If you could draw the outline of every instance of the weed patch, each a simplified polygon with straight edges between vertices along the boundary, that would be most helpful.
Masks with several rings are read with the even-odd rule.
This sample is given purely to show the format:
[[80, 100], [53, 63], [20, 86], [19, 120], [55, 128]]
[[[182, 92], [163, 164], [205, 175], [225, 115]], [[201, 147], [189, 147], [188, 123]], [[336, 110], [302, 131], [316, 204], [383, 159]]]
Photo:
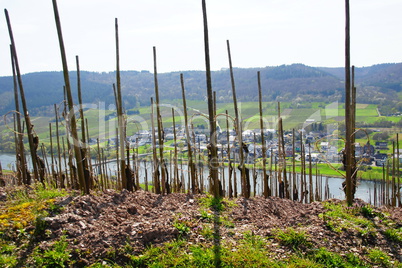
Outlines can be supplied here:
[[312, 245], [311, 244], [308, 240], [308, 236], [305, 231], [298, 230], [294, 230], [296, 229], [290, 227], [284, 230], [279, 229], [275, 230], [274, 229], [275, 238], [282, 244], [286, 246], [290, 247], [294, 250], [299, 250], [302, 248], [309, 247]]
[[66, 248], [68, 247], [68, 243], [65, 236], [61, 236], [59, 240], [55, 242], [50, 248], [43, 251], [41, 249], [37, 248], [33, 254], [33, 258], [35, 263], [39, 267], [67, 267], [71, 264], [70, 259], [70, 251]]
[[328, 211], [320, 215], [329, 229], [336, 232], [348, 231], [357, 232], [361, 234], [361, 236], [366, 236], [371, 234], [375, 231], [374, 227], [375, 227], [374, 223], [370, 220], [362, 216], [362, 212], [366, 215], [373, 215], [373, 212], [366, 206], [362, 211], [362, 207], [348, 207], [342, 204], [336, 204], [328, 202], [324, 202], [324, 206]]
[[393, 228], [390, 228], [386, 230], [385, 229], [384, 235], [390, 240], [394, 242], [401, 243], [402, 243], [402, 227], [397, 229]]
[[387, 254], [382, 251], [382, 250], [374, 248], [375, 249], [371, 249], [368, 254], [368, 257], [372, 264], [376, 265], [380, 265], [384, 267], [391, 267], [390, 258]]
[[14, 267], [17, 263], [17, 257], [12, 253], [15, 251], [16, 247], [14, 244], [6, 244], [2, 242], [0, 245], [0, 267]]
[[349, 254], [344, 258], [338, 254], [336, 253], [331, 252], [324, 248], [320, 248], [319, 250], [313, 251], [311, 255], [311, 259], [318, 264], [320, 264], [324, 266], [322, 267], [335, 268], [345, 268], [366, 267], [360, 259], [355, 257], [353, 254]]

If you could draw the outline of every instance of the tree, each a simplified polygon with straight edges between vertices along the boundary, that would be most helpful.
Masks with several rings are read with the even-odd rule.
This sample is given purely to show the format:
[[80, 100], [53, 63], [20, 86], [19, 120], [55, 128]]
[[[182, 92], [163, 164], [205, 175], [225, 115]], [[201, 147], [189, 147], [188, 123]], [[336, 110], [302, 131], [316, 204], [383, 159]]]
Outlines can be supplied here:
[[373, 140], [378, 141], [384, 141], [388, 139], [389, 139], [389, 133], [385, 131], [386, 132], [379, 132], [374, 134], [372, 138]]

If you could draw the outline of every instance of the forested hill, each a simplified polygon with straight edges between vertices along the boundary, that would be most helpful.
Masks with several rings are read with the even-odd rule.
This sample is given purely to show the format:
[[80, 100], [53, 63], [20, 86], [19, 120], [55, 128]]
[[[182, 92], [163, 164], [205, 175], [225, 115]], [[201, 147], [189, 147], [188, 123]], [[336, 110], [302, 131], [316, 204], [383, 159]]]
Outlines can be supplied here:
[[[237, 94], [239, 101], [258, 101], [257, 72], [261, 71], [261, 81], [264, 101], [285, 101], [302, 102], [343, 100], [344, 90], [344, 68], [311, 67], [301, 64], [292, 64], [273, 67], [258, 68], [234, 69]], [[399, 103], [398, 93], [402, 91], [402, 63], [396, 64], [382, 64], [355, 69], [355, 76], [359, 103], [376, 103], [398, 107]], [[22, 80], [29, 109], [32, 114], [41, 113], [52, 108], [54, 103], [60, 103], [63, 99], [63, 88], [64, 82], [62, 72], [40, 72], [23, 75]], [[122, 71], [121, 76], [122, 88], [126, 109], [150, 103], [150, 99], [154, 94], [154, 79], [153, 74], [147, 71]], [[88, 72], [81, 72], [81, 81], [84, 103], [92, 103], [105, 102], [106, 107], [114, 103], [113, 90], [113, 84], [116, 78], [115, 72], [104, 73]], [[183, 71], [187, 99], [202, 100], [206, 98], [205, 71]], [[158, 74], [160, 97], [163, 100], [181, 99], [180, 72]], [[217, 92], [217, 102], [228, 102], [232, 100], [232, 95], [229, 69], [212, 72], [212, 82], [213, 90]], [[13, 88], [13, 77], [0, 77], [0, 115], [14, 109]], [[76, 73], [72, 71], [70, 77], [76, 100], [77, 90]]]

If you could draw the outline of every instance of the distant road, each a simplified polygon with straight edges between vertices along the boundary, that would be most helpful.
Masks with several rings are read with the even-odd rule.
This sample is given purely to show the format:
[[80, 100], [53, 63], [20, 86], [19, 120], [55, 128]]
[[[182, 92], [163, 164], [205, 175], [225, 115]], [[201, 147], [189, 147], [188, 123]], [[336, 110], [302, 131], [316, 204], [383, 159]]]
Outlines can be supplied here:
[[376, 109], [379, 117], [381, 117], [381, 114], [378, 107]]

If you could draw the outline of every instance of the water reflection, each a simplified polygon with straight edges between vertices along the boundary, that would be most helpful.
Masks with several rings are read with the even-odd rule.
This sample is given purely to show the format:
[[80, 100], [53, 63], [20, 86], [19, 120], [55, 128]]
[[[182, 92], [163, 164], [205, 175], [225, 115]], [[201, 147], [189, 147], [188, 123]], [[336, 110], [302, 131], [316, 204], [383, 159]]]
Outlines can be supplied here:
[[[320, 181], [318, 182], [321, 187], [321, 193], [325, 193], [326, 184], [328, 184], [329, 194], [329, 198], [345, 199], [345, 195], [341, 187], [342, 187], [343, 178], [329, 177], [331, 178], [319, 177]], [[358, 198], [370, 203], [374, 203], [374, 188], [379, 189], [379, 182], [372, 181], [360, 180], [355, 194], [355, 198]], [[143, 161], [140, 161], [139, 172], [140, 183], [144, 183], [146, 175], [149, 181], [152, 176], [152, 164], [150, 163], [145, 164]], [[0, 159], [3, 169], [8, 169], [15, 170], [15, 156], [11, 154], [0, 154]], [[262, 195], [262, 186], [261, 181], [262, 175], [262, 171], [258, 170], [256, 183], [255, 185], [252, 179], [251, 184], [251, 189], [256, 189], [256, 195]], [[117, 165], [115, 161], [111, 161], [107, 164], [108, 176], [117, 176]], [[203, 181], [204, 189], [208, 189], [208, 178], [209, 172], [206, 167], [202, 169], [199, 169], [199, 174], [203, 173]], [[227, 193], [228, 187], [227, 179], [229, 178], [229, 172], [228, 168], [222, 168], [219, 170], [221, 178], [225, 178], [226, 182], [224, 184]], [[188, 174], [187, 165], [179, 165], [179, 176], [182, 176], [187, 182]], [[237, 190], [241, 190], [240, 181], [240, 173], [236, 168]], [[313, 175], [313, 189], [316, 189], [316, 177]], [[169, 174], [172, 174], [173, 169], [168, 167]], [[273, 184], [272, 192], [276, 192], [275, 184]], [[297, 181], [300, 182], [300, 175], [297, 175]], [[98, 173], [96, 165], [93, 172]], [[48, 157], [48, 163], [51, 164], [51, 159]], [[55, 170], [59, 165], [55, 162]], [[28, 159], [28, 166], [32, 165]], [[62, 160], [62, 167], [64, 170], [64, 163]]]

